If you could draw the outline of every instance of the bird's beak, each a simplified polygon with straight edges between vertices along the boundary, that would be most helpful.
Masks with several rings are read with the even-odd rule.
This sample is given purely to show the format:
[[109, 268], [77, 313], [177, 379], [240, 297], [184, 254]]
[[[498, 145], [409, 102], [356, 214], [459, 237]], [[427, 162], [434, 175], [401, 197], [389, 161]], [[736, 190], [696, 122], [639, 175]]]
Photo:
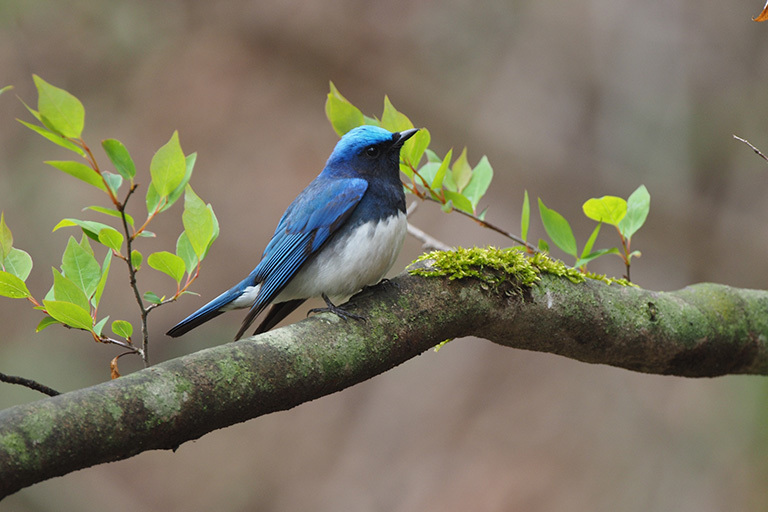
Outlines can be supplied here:
[[417, 132], [419, 131], [419, 127], [407, 130], [397, 133], [398, 136], [395, 142], [398, 146], [400, 146]]

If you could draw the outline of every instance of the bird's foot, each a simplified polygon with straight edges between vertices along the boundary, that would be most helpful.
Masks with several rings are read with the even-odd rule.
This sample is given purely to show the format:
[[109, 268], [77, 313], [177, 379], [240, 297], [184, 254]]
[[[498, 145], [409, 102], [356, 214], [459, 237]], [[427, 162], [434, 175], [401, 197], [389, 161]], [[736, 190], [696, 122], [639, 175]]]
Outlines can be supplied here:
[[326, 294], [322, 294], [322, 297], [328, 307], [322, 308], [314, 308], [309, 310], [307, 315], [315, 313], [330, 312], [345, 320], [350, 318], [356, 320], [367, 321], [366, 317], [359, 315], [354, 314], [347, 311], [333, 304]]

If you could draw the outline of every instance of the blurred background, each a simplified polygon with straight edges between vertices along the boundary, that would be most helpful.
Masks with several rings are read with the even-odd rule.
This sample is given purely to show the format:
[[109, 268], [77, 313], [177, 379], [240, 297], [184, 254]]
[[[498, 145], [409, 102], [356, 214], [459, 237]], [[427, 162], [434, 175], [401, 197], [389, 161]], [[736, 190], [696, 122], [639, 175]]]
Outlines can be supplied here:
[[[105, 166], [99, 140], [114, 137], [125, 143], [139, 167], [138, 183], [146, 185], [150, 158], [177, 128], [185, 152], [198, 151], [193, 188], [215, 208], [222, 229], [194, 289], [201, 294], [151, 313], [154, 363], [206, 347], [212, 339], [230, 340], [243, 316], [232, 312], [178, 340], [162, 335], [171, 325], [237, 281], [254, 267], [285, 206], [320, 170], [337, 139], [323, 112], [329, 81], [367, 114], [379, 116], [385, 94], [418, 125], [428, 127], [437, 153], [468, 146], [471, 164], [488, 155], [496, 175], [486, 200], [488, 220], [517, 233], [524, 188], [570, 220], [582, 247], [593, 226], [580, 212], [584, 200], [608, 194], [626, 197], [642, 183], [652, 196], [650, 217], [632, 242], [643, 254], [632, 267], [632, 279], [645, 288], [671, 291], [702, 280], [758, 289], [767, 287], [768, 164], [731, 136], [736, 133], [768, 151], [768, 25], [749, 21], [763, 8], [757, 1], [677, 0], [583, 0], [573, 3], [518, 0], [482, 2], [242, 1], [0, 1], [0, 85], [16, 86], [0, 98], [0, 204], [17, 246], [30, 252], [36, 264], [27, 285], [39, 299], [47, 292], [68, 237], [76, 230], [50, 231], [62, 217], [99, 218], [81, 207], [107, 203], [95, 190], [41, 163], [71, 156], [14, 121], [31, 118], [15, 95], [34, 106], [33, 72], [78, 96], [87, 108], [85, 138]], [[0, 509], [18, 511], [297, 511], [508, 511], [760, 511], [768, 509], [768, 380], [744, 376], [699, 380], [643, 375], [542, 354], [506, 349], [478, 339], [460, 339], [350, 390], [208, 435], [171, 453], [153, 452], [34, 485], [5, 500]], [[1, 299], [0, 372], [32, 378], [65, 392], [109, 379], [108, 361], [120, 351], [59, 327], [33, 333], [40, 316], [24, 301]], [[451, 245], [509, 245], [508, 241], [434, 205], [421, 204], [411, 222]], [[114, 260], [109, 293], [99, 312], [137, 322], [126, 276]], [[152, 224], [158, 240], [142, 240], [141, 251], [171, 250], [182, 225], [180, 204]], [[141, 289], [171, 294], [172, 280], [147, 268], [138, 275]], [[37, 399], [42, 395], [14, 386], [0, 386], [0, 408]], [[408, 239], [394, 274], [421, 253], [420, 242]], [[622, 275], [619, 258], [602, 258], [590, 270]], [[597, 247], [617, 245], [615, 234], [604, 228]], [[131, 205], [136, 218], [143, 220], [143, 188]], [[141, 368], [137, 358], [119, 361], [124, 374]], [[535, 209], [532, 239], [544, 234]]]

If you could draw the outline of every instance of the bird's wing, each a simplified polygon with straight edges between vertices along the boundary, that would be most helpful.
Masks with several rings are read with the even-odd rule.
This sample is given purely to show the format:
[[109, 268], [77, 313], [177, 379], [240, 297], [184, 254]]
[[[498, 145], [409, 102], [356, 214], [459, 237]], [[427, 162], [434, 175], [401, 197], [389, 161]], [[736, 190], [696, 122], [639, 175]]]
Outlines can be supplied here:
[[261, 283], [257, 298], [244, 320], [236, 339], [240, 337], [255, 319], [277, 296], [301, 267], [330, 237], [349, 217], [365, 193], [368, 185], [366, 180], [354, 178], [315, 181], [303, 191], [289, 207], [281, 219], [273, 237], [264, 252], [262, 260], [253, 272], [254, 282]]

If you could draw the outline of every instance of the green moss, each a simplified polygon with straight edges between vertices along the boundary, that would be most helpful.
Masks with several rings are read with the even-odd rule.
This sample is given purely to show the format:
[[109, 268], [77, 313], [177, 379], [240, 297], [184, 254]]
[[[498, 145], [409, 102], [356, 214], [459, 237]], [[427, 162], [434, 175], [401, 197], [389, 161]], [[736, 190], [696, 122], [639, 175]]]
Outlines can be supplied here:
[[542, 273], [563, 277], [574, 283], [584, 282], [587, 278], [598, 280], [610, 284], [630, 285], [625, 279], [612, 279], [605, 276], [591, 273], [585, 274], [543, 253], [539, 253], [529, 256], [519, 247], [501, 249], [491, 246], [484, 248], [458, 248], [454, 251], [435, 251], [421, 255], [413, 264], [429, 261], [429, 266], [409, 269], [410, 274], [428, 277], [441, 276], [452, 280], [470, 277], [478, 279], [487, 284], [497, 286], [508, 281], [520, 287], [530, 287], [539, 280]]
[[28, 464], [31, 459], [31, 455], [21, 434], [17, 433], [10, 433], [5, 435], [0, 436], [0, 447], [4, 453], [9, 454], [12, 459], [17, 459], [22, 466]]

